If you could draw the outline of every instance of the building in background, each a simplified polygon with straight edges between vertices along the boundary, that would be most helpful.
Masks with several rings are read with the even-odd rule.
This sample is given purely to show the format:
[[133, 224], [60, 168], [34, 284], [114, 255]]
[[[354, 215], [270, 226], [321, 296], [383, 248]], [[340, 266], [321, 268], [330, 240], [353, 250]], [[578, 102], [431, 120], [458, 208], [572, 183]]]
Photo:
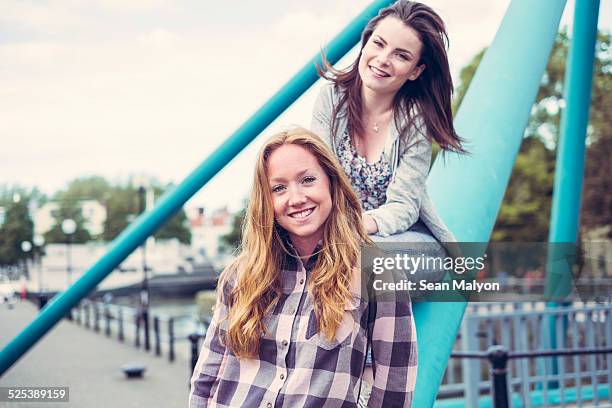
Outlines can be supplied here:
[[221, 268], [225, 266], [227, 255], [219, 251], [219, 245], [221, 236], [229, 233], [231, 229], [233, 216], [226, 207], [215, 210], [208, 215], [204, 207], [198, 206], [186, 210], [192, 237], [191, 243], [195, 253], [207, 259], [216, 267]]

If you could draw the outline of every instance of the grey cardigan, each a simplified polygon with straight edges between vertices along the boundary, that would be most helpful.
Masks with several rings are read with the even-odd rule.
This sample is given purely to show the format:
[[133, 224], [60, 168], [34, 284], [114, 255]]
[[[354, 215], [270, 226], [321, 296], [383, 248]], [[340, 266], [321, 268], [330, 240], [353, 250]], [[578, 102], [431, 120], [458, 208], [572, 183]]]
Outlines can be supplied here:
[[[408, 134], [403, 137], [399, 137], [399, 131], [392, 120], [390, 136], [386, 142], [383, 152], [384, 156], [391, 165], [392, 179], [387, 189], [386, 196], [386, 202], [377, 209], [366, 211], [377, 223], [379, 236], [389, 236], [406, 231], [420, 219], [429, 229], [437, 240], [441, 242], [456, 242], [455, 238], [437, 214], [426, 190], [425, 182], [430, 168], [432, 147], [424, 132], [424, 124], [421, 120], [417, 125], [407, 130]], [[346, 108], [337, 113], [337, 133], [332, 138], [331, 119], [333, 108], [339, 101], [339, 92], [333, 83], [326, 83], [321, 90], [314, 107], [311, 130], [325, 141], [337, 156], [336, 146], [340, 141], [347, 127], [347, 117]]]

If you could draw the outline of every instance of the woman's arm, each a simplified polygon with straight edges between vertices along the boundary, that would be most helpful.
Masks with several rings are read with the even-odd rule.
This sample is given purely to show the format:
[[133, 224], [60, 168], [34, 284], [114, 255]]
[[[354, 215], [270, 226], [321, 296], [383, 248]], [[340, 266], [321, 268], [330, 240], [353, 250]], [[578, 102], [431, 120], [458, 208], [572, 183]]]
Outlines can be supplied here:
[[376, 300], [376, 310], [372, 336], [372, 351], [374, 380], [370, 397], [368, 403], [368, 407], [387, 407], [398, 408], [411, 407], [417, 372], [417, 339], [410, 301], [388, 300]]
[[[228, 308], [228, 299], [233, 286], [232, 277], [220, 279], [221, 285], [219, 289], [217, 300], [211, 322], [207, 330], [205, 338], [191, 380], [191, 388], [189, 396], [189, 408], [204, 408], [208, 406], [212, 397], [214, 396], [218, 382], [217, 380], [224, 367], [227, 350], [221, 337], [221, 324], [227, 316]], [[230, 271], [231, 266], [221, 275], [226, 277], [226, 272]]]
[[372, 217], [381, 236], [387, 236], [406, 231], [418, 220], [422, 198], [425, 192], [426, 180], [431, 162], [431, 154], [432, 148], [431, 143], [422, 133], [417, 131], [415, 126], [414, 133], [407, 138], [409, 145], [402, 150], [398, 165], [395, 172], [394, 178], [389, 185], [386, 192], [386, 202], [377, 209], [366, 211], [366, 214]]
[[378, 227], [376, 222], [374, 218], [370, 215], [366, 213], [364, 213], [362, 218], [363, 222], [364, 225], [368, 234], [374, 234], [378, 232]]

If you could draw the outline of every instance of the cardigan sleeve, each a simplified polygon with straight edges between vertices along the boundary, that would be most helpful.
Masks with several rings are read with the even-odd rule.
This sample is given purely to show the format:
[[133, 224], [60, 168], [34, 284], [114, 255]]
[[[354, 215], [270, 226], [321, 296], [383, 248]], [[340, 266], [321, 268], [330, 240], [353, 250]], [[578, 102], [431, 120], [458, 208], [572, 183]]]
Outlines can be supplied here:
[[331, 117], [333, 109], [333, 84], [327, 82], [321, 89], [314, 105], [310, 130], [323, 139], [330, 149], [335, 150], [332, 141]]
[[378, 228], [378, 235], [387, 236], [403, 232], [409, 229], [419, 218], [422, 200], [426, 190], [426, 180], [431, 162], [432, 145], [422, 132], [421, 133], [416, 125], [409, 136], [405, 139], [400, 140], [400, 146], [407, 138], [407, 146], [399, 151], [400, 155], [394, 177], [386, 190], [386, 202], [376, 209], [365, 211], [376, 221]]

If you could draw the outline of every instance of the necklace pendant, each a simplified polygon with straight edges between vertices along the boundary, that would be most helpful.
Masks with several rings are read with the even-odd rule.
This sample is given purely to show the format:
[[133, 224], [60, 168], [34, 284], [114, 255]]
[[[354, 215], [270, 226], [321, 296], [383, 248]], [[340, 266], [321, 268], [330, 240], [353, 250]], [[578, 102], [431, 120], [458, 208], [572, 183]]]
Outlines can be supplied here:
[[378, 133], [379, 129], [378, 124], [375, 122], [372, 129], [374, 130], [374, 132]]

